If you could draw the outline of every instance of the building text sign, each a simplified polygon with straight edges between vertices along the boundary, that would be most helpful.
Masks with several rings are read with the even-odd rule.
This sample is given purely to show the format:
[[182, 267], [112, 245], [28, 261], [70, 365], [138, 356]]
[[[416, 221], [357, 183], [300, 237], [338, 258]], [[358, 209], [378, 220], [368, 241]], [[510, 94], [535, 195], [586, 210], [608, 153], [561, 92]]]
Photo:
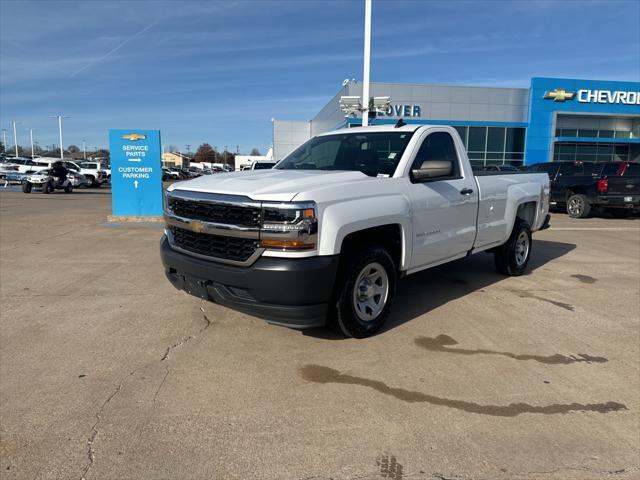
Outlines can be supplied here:
[[401, 117], [421, 117], [421, 107], [418, 105], [397, 104], [393, 105], [389, 105], [388, 109], [384, 112], [378, 112], [378, 116]]
[[109, 135], [112, 193], [112, 215], [117, 216], [158, 216], [163, 214], [162, 192], [161, 147], [159, 130], [109, 130]]
[[621, 91], [601, 90], [581, 89], [576, 92], [572, 92], [559, 88], [545, 92], [544, 99], [549, 99], [559, 103], [577, 98], [578, 102], [583, 103], [616, 104], [640, 105], [640, 92], [634, 91]]

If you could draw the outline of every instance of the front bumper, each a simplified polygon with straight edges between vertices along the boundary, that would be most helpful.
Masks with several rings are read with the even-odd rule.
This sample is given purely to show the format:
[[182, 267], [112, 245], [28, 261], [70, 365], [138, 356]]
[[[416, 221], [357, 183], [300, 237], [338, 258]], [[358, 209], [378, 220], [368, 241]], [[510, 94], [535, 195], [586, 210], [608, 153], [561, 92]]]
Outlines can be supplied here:
[[249, 267], [234, 266], [201, 259], [173, 250], [169, 244], [167, 238], [163, 236], [160, 247], [162, 260], [167, 278], [177, 288], [195, 296], [264, 318], [269, 322], [295, 328], [309, 328], [321, 326], [325, 324], [338, 266], [339, 256], [320, 256], [305, 258], [289, 258], [261, 257]]

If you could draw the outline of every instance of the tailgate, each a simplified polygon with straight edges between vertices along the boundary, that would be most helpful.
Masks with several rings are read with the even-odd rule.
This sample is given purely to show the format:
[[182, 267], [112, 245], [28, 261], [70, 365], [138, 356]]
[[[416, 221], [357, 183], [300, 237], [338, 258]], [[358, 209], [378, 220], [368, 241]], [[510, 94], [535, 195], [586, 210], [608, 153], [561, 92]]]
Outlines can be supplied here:
[[631, 195], [635, 196], [640, 195], [640, 176], [628, 176], [623, 177], [608, 177], [608, 189], [605, 195]]

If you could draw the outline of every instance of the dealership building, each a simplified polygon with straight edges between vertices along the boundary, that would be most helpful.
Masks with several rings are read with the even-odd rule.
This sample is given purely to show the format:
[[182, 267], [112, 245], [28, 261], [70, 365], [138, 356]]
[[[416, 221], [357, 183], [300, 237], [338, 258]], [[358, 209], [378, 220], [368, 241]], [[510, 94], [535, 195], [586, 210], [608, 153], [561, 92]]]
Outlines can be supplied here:
[[[531, 78], [530, 88], [506, 88], [447, 85], [370, 83], [370, 96], [390, 96], [390, 107], [384, 112], [378, 112], [370, 125], [396, 123], [401, 118], [407, 124], [433, 124], [454, 126], [460, 134], [472, 162], [479, 165], [504, 164], [522, 165], [551, 161], [640, 161], [640, 82], [628, 82], [547, 78]], [[343, 88], [310, 120], [273, 120], [273, 138], [274, 158], [280, 160], [303, 142], [316, 135], [334, 129], [361, 126], [361, 118], [345, 116], [340, 107], [340, 97], [345, 96], [362, 96], [362, 83], [355, 81], [345, 81]]]

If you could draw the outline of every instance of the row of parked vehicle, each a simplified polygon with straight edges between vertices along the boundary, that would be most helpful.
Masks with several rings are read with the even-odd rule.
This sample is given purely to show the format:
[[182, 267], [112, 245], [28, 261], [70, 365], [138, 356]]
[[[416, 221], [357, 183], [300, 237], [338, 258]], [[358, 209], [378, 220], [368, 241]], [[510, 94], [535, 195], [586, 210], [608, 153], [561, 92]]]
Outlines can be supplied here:
[[163, 181], [181, 180], [185, 180], [199, 177], [203, 175], [208, 175], [225, 172], [226, 171], [232, 171], [232, 167], [222, 168], [217, 166], [201, 169], [193, 166], [188, 168], [184, 167], [183, 168], [173, 167], [162, 167], [163, 176], [162, 177]]
[[[57, 158], [43, 157], [33, 159], [16, 157], [5, 157], [0, 160], [0, 180], [7, 182], [24, 184], [28, 178], [41, 172], [46, 175], [50, 173], [52, 165], [56, 162], [61, 160]], [[63, 160], [62, 162], [69, 172], [68, 178], [74, 187], [83, 186], [93, 188], [98, 188], [103, 185], [110, 183], [111, 173], [109, 168], [102, 165], [98, 162], [87, 161], [79, 162], [68, 160]]]

